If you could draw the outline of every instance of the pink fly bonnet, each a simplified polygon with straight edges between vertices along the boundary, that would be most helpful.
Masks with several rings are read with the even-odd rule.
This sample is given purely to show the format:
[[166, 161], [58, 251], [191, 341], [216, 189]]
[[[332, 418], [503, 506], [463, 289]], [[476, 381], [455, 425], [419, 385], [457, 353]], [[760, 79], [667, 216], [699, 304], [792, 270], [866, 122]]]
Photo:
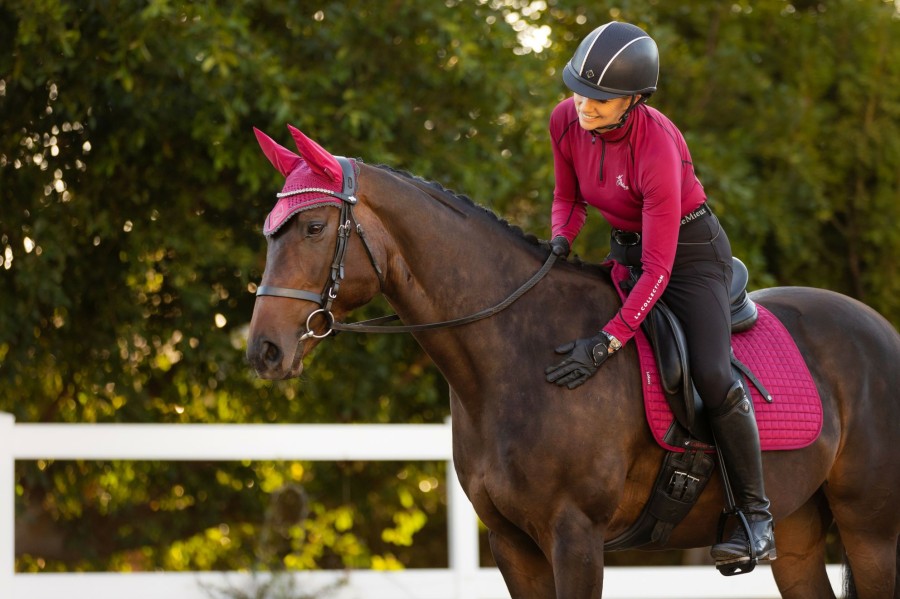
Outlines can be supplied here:
[[297, 146], [299, 155], [283, 147], [261, 131], [254, 128], [257, 139], [263, 151], [275, 168], [286, 177], [286, 182], [281, 192], [277, 194], [277, 203], [265, 220], [263, 231], [266, 236], [270, 236], [280, 229], [293, 215], [301, 211], [325, 205], [340, 207], [342, 203], [343, 178], [341, 165], [336, 158], [293, 126], [287, 126]]

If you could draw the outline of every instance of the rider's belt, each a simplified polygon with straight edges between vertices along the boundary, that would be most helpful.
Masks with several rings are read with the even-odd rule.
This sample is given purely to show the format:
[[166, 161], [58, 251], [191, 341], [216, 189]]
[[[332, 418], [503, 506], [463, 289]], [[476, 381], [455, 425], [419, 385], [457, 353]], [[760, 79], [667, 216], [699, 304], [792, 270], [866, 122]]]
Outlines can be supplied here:
[[[611, 232], [612, 239], [618, 244], [622, 246], [634, 246], [641, 242], [641, 234], [637, 232], [631, 232], [613, 228]], [[696, 220], [709, 216], [711, 211], [707, 203], [705, 202], [693, 211], [682, 217], [679, 225], [683, 226]]]
[[614, 241], [621, 246], [633, 246], [638, 244], [641, 239], [641, 234], [636, 232], [629, 232], [613, 228], [611, 234]]

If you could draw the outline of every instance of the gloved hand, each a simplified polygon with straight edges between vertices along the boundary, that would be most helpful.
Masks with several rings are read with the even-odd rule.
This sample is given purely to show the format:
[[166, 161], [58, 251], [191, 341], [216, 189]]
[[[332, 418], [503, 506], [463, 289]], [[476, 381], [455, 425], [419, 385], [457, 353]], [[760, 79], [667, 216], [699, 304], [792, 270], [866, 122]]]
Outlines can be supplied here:
[[566, 358], [558, 363], [545, 369], [546, 380], [559, 386], [566, 386], [570, 389], [574, 389], [588, 380], [606, 360], [609, 356], [609, 340], [606, 335], [601, 333], [590, 338], [579, 339], [560, 346], [555, 349], [556, 354], [569, 354]]
[[556, 235], [550, 242], [551, 252], [557, 256], [565, 258], [570, 253], [570, 245], [567, 239], [561, 235]]

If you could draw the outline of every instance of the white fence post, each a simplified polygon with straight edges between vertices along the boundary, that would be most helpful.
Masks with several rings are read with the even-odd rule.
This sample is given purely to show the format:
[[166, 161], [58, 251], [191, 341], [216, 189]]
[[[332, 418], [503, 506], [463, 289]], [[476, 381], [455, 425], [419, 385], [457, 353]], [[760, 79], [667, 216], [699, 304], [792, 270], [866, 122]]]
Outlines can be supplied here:
[[15, 490], [14, 468], [15, 460], [13, 448], [13, 432], [15, 419], [12, 414], [0, 412], [0, 596], [9, 597], [12, 591], [15, 566]]

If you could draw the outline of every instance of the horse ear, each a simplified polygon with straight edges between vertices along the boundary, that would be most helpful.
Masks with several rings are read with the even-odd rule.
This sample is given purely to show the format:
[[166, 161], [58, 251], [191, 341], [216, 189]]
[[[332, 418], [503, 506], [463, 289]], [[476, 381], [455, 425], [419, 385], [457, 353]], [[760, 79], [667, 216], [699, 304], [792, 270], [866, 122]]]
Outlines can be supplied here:
[[287, 177], [301, 160], [301, 157], [280, 145], [260, 130], [254, 127], [254, 132], [260, 146], [264, 153], [275, 168], [283, 175]]
[[338, 182], [342, 181], [342, 170], [340, 165], [336, 158], [315, 142], [307, 137], [298, 129], [289, 124], [287, 126], [296, 144], [300, 154], [314, 171], [333, 180], [334, 182]]

